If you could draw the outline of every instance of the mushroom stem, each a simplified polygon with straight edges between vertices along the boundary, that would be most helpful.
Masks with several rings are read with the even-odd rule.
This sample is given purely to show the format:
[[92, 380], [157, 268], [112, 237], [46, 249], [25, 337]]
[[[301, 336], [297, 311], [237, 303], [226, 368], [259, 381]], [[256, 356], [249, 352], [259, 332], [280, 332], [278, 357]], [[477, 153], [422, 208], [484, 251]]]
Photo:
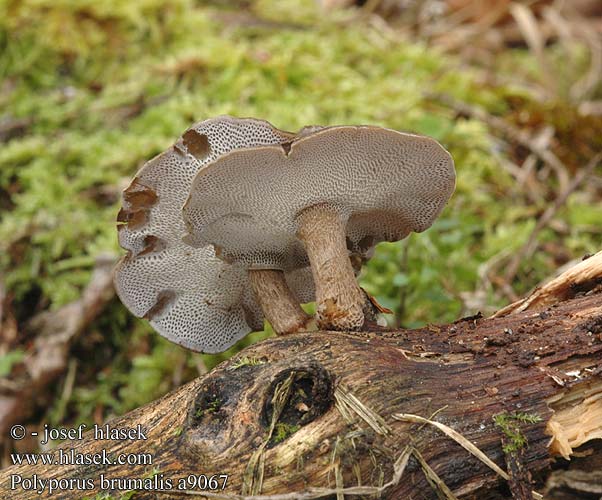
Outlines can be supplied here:
[[291, 291], [285, 279], [284, 272], [279, 270], [253, 270], [248, 270], [249, 281], [257, 301], [261, 307], [265, 317], [278, 335], [284, 335], [306, 330], [312, 318], [303, 311], [298, 301]]
[[356, 281], [346, 245], [345, 226], [339, 214], [331, 207], [324, 205], [316, 205], [302, 211], [297, 218], [298, 224], [297, 235], [303, 243], [309, 258], [315, 284], [317, 309], [316, 314], [318, 326], [323, 329], [342, 330], [359, 330], [364, 322], [364, 295]]

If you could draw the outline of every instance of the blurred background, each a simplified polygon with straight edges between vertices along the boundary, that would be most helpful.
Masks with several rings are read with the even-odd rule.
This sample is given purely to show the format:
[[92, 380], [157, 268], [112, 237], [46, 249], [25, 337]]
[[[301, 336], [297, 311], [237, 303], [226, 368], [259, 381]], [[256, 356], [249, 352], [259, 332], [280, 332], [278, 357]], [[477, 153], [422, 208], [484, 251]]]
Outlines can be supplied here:
[[291, 132], [310, 124], [372, 124], [432, 136], [452, 152], [457, 167], [457, 190], [433, 228], [395, 244], [381, 244], [360, 277], [362, 286], [396, 314], [387, 318], [391, 326], [408, 327], [447, 322], [480, 312], [485, 316], [519, 297], [562, 268], [602, 248], [602, 69], [602, 2], [595, 0], [558, 1], [382, 0], [211, 0], [2, 0], [0, 4], [0, 428], [2, 466], [7, 464], [10, 450], [37, 450], [34, 441], [6, 441], [6, 429], [15, 422], [32, 428], [99, 423], [151, 401], [203, 373], [248, 344], [271, 334], [269, 330], [251, 335], [225, 354], [212, 356], [190, 353], [155, 334], [144, 320], [135, 319], [114, 296], [110, 271], [120, 255], [115, 226], [121, 191], [144, 162], [170, 146], [192, 123], [219, 114], [260, 117]]

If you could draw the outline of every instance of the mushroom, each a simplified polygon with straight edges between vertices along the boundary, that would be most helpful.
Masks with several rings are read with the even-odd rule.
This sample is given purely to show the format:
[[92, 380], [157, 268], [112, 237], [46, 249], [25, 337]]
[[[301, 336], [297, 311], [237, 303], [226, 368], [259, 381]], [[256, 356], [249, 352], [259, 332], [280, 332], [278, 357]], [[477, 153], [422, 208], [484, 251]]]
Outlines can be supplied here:
[[[291, 141], [292, 134], [278, 130], [265, 121], [222, 116], [195, 124], [168, 150], [146, 163], [123, 193], [123, 207], [117, 216], [120, 246], [129, 251], [117, 265], [114, 276], [115, 287], [122, 302], [138, 317], [146, 317], [159, 333], [174, 342], [196, 351], [221, 352], [251, 331], [262, 329], [264, 315], [257, 302], [267, 307], [266, 317], [278, 333], [287, 333], [306, 324], [309, 318], [298, 303], [313, 301], [314, 290], [309, 268], [298, 268], [286, 274], [276, 271], [255, 271], [250, 273], [240, 264], [229, 265], [216, 256], [213, 247], [192, 248], [181, 241], [186, 232], [181, 210], [195, 174], [206, 165], [230, 150]], [[262, 293], [278, 300], [267, 304]]]
[[199, 173], [194, 180], [183, 214], [189, 233], [186, 241], [195, 246], [214, 244], [224, 259], [239, 262], [252, 269], [272, 268], [286, 271], [311, 265], [316, 294], [318, 326], [325, 329], [352, 330], [361, 328], [364, 322], [364, 295], [356, 281], [349, 253], [364, 260], [379, 241], [398, 241], [413, 231], [420, 232], [428, 228], [444, 207], [455, 187], [455, 171], [450, 154], [434, 139], [371, 126], [337, 126], [312, 131], [288, 142], [227, 153]]

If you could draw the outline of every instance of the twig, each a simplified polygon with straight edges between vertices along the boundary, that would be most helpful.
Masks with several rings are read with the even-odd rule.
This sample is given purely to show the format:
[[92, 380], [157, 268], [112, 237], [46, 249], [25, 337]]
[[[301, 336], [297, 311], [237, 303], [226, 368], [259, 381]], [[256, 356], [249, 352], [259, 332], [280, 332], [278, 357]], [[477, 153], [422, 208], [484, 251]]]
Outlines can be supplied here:
[[69, 401], [73, 392], [77, 366], [77, 358], [74, 358], [69, 361], [62, 392], [57, 404], [58, 412], [55, 416], [55, 421], [62, 421]]
[[598, 283], [602, 282], [602, 251], [601, 251], [574, 266], [547, 283], [538, 287], [527, 297], [511, 304], [496, 312], [492, 317], [496, 318], [524, 311], [529, 309], [538, 310], [545, 308], [552, 304], [566, 299], [580, 291], [583, 292], [594, 287]]
[[528, 258], [535, 250], [537, 242], [537, 236], [555, 215], [564, 204], [569, 196], [576, 190], [583, 181], [594, 169], [602, 158], [602, 154], [598, 154], [590, 160], [590, 162], [582, 169], [577, 174], [569, 185], [561, 193], [554, 201], [554, 203], [547, 208], [537, 222], [527, 241], [515, 254], [508, 266], [505, 275], [505, 282], [512, 283], [524, 258]]
[[0, 327], [2, 326], [4, 319], [4, 305], [6, 297], [6, 289], [4, 283], [4, 277], [1, 271], [0, 272]]
[[460, 113], [481, 120], [493, 129], [505, 135], [510, 139], [528, 149], [553, 169], [558, 179], [560, 190], [564, 191], [569, 184], [569, 180], [568, 169], [564, 164], [553, 152], [548, 149], [543, 148], [535, 141], [530, 136], [526, 131], [517, 128], [513, 125], [500, 118], [490, 114], [483, 109], [469, 104], [457, 101], [446, 95], [429, 93], [425, 97], [434, 99]]
[[17, 381], [19, 389], [4, 398], [0, 413], [0, 436], [7, 436], [7, 429], [13, 424], [25, 418], [33, 408], [37, 396], [67, 368], [69, 348], [73, 341], [97, 316], [114, 295], [112, 280], [112, 272], [116, 259], [112, 256], [99, 257], [89, 283], [84, 290], [80, 299], [70, 303], [55, 311], [42, 313], [31, 319], [26, 327], [36, 334], [34, 345], [24, 362], [27, 370], [26, 376]]
[[[518, 180], [521, 190], [526, 191], [528, 196], [535, 202], [540, 200], [544, 197], [541, 193], [542, 189], [535, 180], [534, 172], [537, 162], [537, 158], [535, 154], [530, 154], [525, 160], [521, 166]], [[547, 150], [554, 135], [554, 127], [547, 125], [537, 132], [533, 139], [534, 144], [543, 149]]]
[[27, 130], [33, 123], [33, 118], [19, 118], [5, 117], [0, 120], [0, 143], [7, 142], [11, 139], [24, 135]]

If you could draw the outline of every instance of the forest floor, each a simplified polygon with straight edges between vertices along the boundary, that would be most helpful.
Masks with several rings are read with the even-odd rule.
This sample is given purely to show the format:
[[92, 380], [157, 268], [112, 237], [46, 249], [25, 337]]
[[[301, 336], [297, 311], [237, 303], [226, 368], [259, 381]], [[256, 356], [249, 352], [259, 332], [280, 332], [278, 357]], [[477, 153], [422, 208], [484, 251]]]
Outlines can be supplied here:
[[[486, 316], [523, 295], [553, 272], [601, 249], [602, 193], [602, 14], [578, 1], [579, 9], [549, 1], [534, 2], [532, 9], [500, 0], [486, 13], [464, 1], [416, 2], [424, 7], [390, 9], [391, 2], [367, 2], [363, 8], [327, 8], [332, 2], [265, 0], [197, 2], [190, 0], [120, 2], [27, 0], [0, 5], [0, 423], [17, 420], [30, 427], [101, 423], [152, 400], [208, 370], [252, 342], [272, 334], [269, 330], [252, 334], [226, 353], [211, 356], [190, 353], [154, 334], [146, 322], [133, 317], [113, 295], [109, 271], [119, 256], [115, 226], [121, 191], [144, 162], [168, 147], [191, 123], [220, 114], [260, 117], [283, 129], [296, 130], [310, 124], [373, 124], [434, 137], [453, 154], [457, 171], [457, 190], [433, 228], [397, 243], [381, 244], [359, 279], [363, 287], [396, 314], [388, 319], [393, 326], [411, 327], [446, 322], [481, 311]], [[10, 405], [31, 383], [32, 361], [45, 376], [26, 407]], [[62, 344], [39, 357], [40, 338], [63, 334]], [[3, 442], [1, 459], [4, 466], [15, 443]], [[32, 440], [16, 443], [21, 451], [36, 449]]]

